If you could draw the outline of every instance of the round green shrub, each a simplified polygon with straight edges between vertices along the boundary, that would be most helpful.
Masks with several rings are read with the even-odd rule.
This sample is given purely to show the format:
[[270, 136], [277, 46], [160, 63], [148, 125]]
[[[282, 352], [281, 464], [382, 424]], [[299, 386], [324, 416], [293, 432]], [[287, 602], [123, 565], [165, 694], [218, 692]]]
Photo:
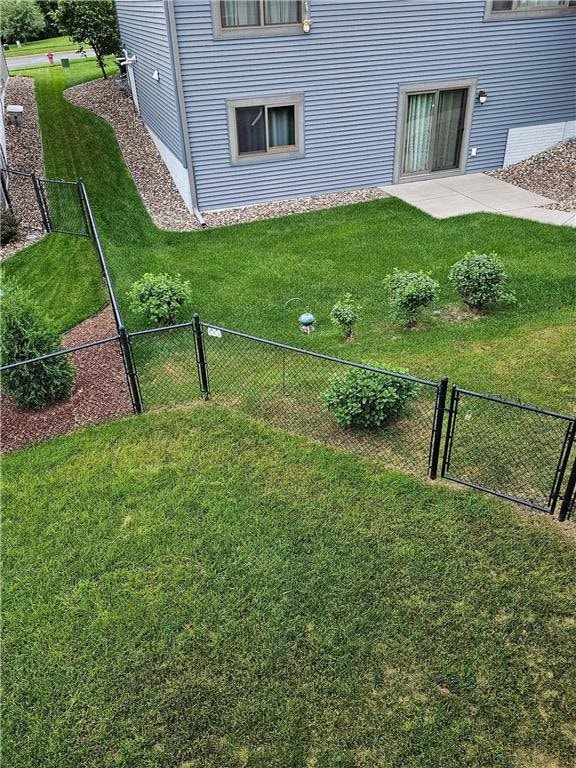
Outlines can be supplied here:
[[0, 211], [0, 245], [3, 246], [8, 244], [18, 239], [20, 221], [9, 208], [7, 208]]
[[164, 273], [157, 274], [145, 273], [142, 278], [133, 284], [128, 294], [130, 301], [130, 308], [135, 312], [143, 316], [149, 321], [158, 325], [170, 325], [176, 322], [180, 311], [190, 296], [190, 282], [182, 279], [180, 275], [171, 275]]
[[395, 320], [408, 327], [414, 324], [423, 308], [430, 305], [436, 299], [440, 285], [427, 274], [421, 271], [417, 272], [402, 271], [396, 270], [386, 277], [385, 283], [388, 293], [388, 302]]
[[353, 333], [353, 327], [361, 318], [360, 312], [362, 308], [355, 301], [350, 293], [345, 293], [332, 308], [330, 315], [332, 322], [343, 330], [346, 340], [351, 340]]
[[[383, 427], [388, 421], [400, 415], [407, 407], [410, 401], [418, 395], [420, 388], [415, 382], [384, 373], [356, 368], [352, 368], [348, 372], [333, 379], [328, 389], [320, 395], [320, 400], [340, 425], [353, 428], [376, 429]], [[406, 373], [398, 369], [397, 373]]]
[[[60, 350], [60, 337], [28, 293], [14, 283], [9, 283], [2, 286], [0, 333], [0, 361], [2, 365], [37, 357]], [[74, 379], [74, 370], [66, 355], [62, 355], [48, 360], [25, 365], [3, 372], [0, 384], [2, 391], [9, 395], [19, 406], [34, 410], [39, 410], [70, 396]]]
[[449, 281], [452, 287], [461, 297], [466, 304], [474, 309], [483, 310], [497, 304], [515, 302], [514, 294], [505, 290], [505, 285], [507, 278], [503, 263], [494, 253], [488, 254], [479, 254], [475, 252], [471, 252], [452, 266], [449, 275]]

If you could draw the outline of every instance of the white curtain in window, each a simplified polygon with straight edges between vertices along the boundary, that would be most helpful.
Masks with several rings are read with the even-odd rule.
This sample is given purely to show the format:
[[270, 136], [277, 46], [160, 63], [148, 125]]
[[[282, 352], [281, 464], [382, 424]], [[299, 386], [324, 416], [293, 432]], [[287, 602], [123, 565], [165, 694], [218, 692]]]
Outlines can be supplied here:
[[403, 173], [425, 172], [429, 167], [429, 158], [431, 131], [434, 111], [435, 93], [409, 94], [404, 145], [404, 158]]
[[274, 147], [295, 146], [295, 131], [294, 106], [282, 106], [280, 107], [269, 107], [268, 113], [269, 147], [274, 148]]
[[264, 6], [265, 12], [265, 24], [283, 24], [298, 23], [300, 20], [300, 8], [301, 4], [300, 0], [265, 0]]
[[259, 4], [258, 0], [221, 0], [221, 18], [223, 27], [257, 26], [260, 24], [259, 15]]

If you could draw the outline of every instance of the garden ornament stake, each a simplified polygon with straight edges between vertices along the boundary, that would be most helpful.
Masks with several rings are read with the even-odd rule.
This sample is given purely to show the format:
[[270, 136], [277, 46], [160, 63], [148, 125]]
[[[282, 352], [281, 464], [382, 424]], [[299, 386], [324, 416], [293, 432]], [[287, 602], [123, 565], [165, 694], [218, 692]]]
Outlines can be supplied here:
[[[299, 316], [300, 329], [308, 334], [314, 330], [315, 317], [308, 311], [306, 311]], [[303, 299], [299, 297], [292, 297], [284, 303], [283, 308], [284, 312], [283, 331], [284, 338], [286, 338], [286, 331], [287, 313], [286, 311], [291, 304], [295, 302], [299, 302], [307, 307]], [[285, 394], [286, 361], [285, 356], [287, 351], [283, 349], [282, 358], [282, 393]]]

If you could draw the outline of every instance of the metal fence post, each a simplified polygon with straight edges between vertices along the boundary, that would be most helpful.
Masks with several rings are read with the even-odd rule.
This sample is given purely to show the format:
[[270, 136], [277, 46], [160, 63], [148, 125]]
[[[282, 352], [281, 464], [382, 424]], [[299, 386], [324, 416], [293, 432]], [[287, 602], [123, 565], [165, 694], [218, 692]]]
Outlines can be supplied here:
[[50, 233], [51, 229], [51, 225], [48, 213], [47, 205], [45, 200], [37, 177], [35, 173], [31, 173], [31, 177], [37, 201], [45, 231]]
[[199, 314], [195, 313], [193, 320], [193, 328], [196, 354], [196, 358], [199, 378], [201, 393], [204, 400], [208, 400], [210, 396], [208, 376], [204, 341]]
[[8, 185], [6, 177], [7, 172], [4, 168], [0, 168], [0, 179], [2, 191], [4, 198], [9, 209], [12, 211], [12, 204], [10, 196], [8, 190]]
[[123, 325], [119, 330], [120, 342], [122, 353], [124, 358], [129, 387], [135, 413], [139, 414], [143, 412], [143, 406], [138, 379], [129, 338]]
[[454, 384], [451, 391], [445, 442], [444, 451], [442, 462], [441, 477], [445, 477], [447, 471], [449, 467], [455, 420], [458, 407], [458, 388]]
[[572, 505], [573, 499], [576, 489], [576, 456], [564, 491], [562, 503], [558, 516], [558, 520], [561, 522], [565, 521], [568, 517]]
[[432, 442], [429, 466], [429, 477], [433, 480], [437, 478], [440, 450], [444, 419], [446, 400], [448, 385], [448, 377], [443, 377], [439, 383], [434, 421]]

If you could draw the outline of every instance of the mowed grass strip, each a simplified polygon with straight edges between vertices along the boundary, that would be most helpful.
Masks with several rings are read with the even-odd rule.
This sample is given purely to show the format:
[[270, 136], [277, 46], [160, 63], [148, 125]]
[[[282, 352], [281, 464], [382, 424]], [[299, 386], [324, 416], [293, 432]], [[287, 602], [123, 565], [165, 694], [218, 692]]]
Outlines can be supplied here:
[[409, 768], [531, 768], [542, 765], [567, 768], [573, 764], [575, 688], [574, 542], [561, 537], [546, 518], [521, 518], [514, 509], [471, 493], [434, 486], [394, 473], [379, 474], [370, 463], [276, 433], [209, 405], [188, 412], [151, 415], [94, 428], [6, 457], [4, 465], [4, 760], [13, 768], [73, 768], [194, 766]]
[[[557, 227], [495, 215], [481, 214], [438, 221], [394, 198], [284, 218], [195, 233], [171, 233], [158, 230], [148, 216], [121, 155], [111, 127], [95, 115], [65, 102], [63, 89], [99, 75], [95, 61], [72, 62], [70, 69], [44, 68], [29, 70], [36, 83], [48, 175], [85, 179], [105, 245], [117, 291], [129, 328], [142, 328], [143, 321], [129, 311], [126, 295], [131, 283], [146, 271], [180, 273], [192, 282], [192, 296], [186, 317], [198, 310], [206, 320], [357, 360], [368, 360], [385, 367], [401, 365], [417, 375], [437, 379], [445, 374], [461, 386], [511, 397], [562, 410], [573, 408], [576, 370], [572, 348], [576, 294], [575, 231], [567, 227]], [[504, 261], [518, 303], [476, 320], [467, 315], [446, 282], [450, 266], [470, 250], [497, 252]], [[394, 326], [387, 311], [383, 279], [393, 268], [429, 271], [442, 285], [437, 314], [428, 313], [417, 329], [405, 331]], [[344, 290], [352, 292], [363, 306], [363, 317], [352, 344], [346, 344], [329, 320], [329, 309]], [[299, 295], [318, 318], [317, 332], [307, 338], [298, 332], [298, 305], [285, 316], [283, 302]], [[92, 312], [92, 289], [85, 276], [70, 268], [69, 281], [86, 289], [72, 293], [73, 316]], [[36, 250], [34, 270], [24, 276], [50, 314], [52, 309], [41, 288], [50, 277], [44, 266], [43, 250], [48, 240]], [[8, 262], [6, 270], [19, 276], [22, 262]]]

